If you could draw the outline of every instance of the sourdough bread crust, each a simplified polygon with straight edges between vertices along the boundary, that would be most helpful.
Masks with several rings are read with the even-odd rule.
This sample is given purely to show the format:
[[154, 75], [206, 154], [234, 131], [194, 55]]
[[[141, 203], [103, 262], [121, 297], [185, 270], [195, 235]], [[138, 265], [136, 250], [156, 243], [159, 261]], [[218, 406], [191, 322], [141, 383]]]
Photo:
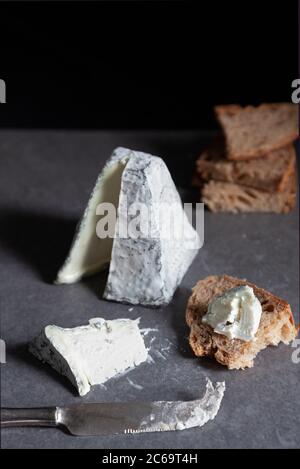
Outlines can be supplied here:
[[[199, 281], [193, 289], [193, 292], [188, 302], [186, 313], [186, 322], [190, 328], [189, 343], [196, 356], [200, 357], [209, 356], [214, 358], [220, 363], [226, 366], [230, 369], [244, 369], [253, 366], [255, 357], [259, 351], [270, 345], [277, 345], [281, 342], [288, 344], [296, 337], [297, 331], [290, 306], [287, 302], [277, 297], [271, 293], [251, 283], [244, 279], [239, 279], [225, 275], [220, 276], [211, 276]], [[256, 340], [247, 342], [237, 339], [230, 340], [225, 336], [214, 332], [211, 326], [202, 323], [202, 317], [206, 314], [209, 303], [217, 296], [222, 294], [226, 291], [241, 285], [247, 285], [253, 288], [255, 294], [259, 300], [262, 306], [262, 314], [259, 328], [256, 334]]]
[[288, 146], [270, 153], [267, 156], [256, 159], [239, 161], [231, 161], [226, 158], [226, 151], [224, 139], [218, 138], [202, 152], [196, 163], [196, 171], [199, 178], [205, 181], [213, 180], [238, 184], [272, 192], [282, 192], [287, 188], [291, 174], [295, 171], [296, 154], [293, 144], [288, 145]]
[[[218, 120], [224, 132], [226, 138], [227, 150], [227, 158], [233, 160], [241, 160], [260, 157], [289, 144], [297, 138], [299, 133], [298, 128], [298, 107], [290, 103], [270, 103], [268, 104], [262, 104], [258, 107], [250, 106], [243, 107], [238, 105], [223, 105], [215, 107], [215, 112]], [[276, 120], [272, 119], [269, 126], [266, 125], [266, 115], [276, 116]], [[240, 138], [245, 148], [241, 148], [241, 143], [236, 140]], [[246, 122], [238, 122], [246, 117]], [[277, 126], [279, 132], [274, 132]], [[283, 132], [283, 126], [287, 127]], [[248, 145], [244, 145], [247, 140]], [[259, 140], [256, 139], [259, 135]], [[250, 120], [252, 125], [250, 126]]]
[[282, 192], [276, 192], [272, 193], [250, 187], [228, 182], [223, 182], [211, 180], [202, 187], [202, 200], [212, 212], [229, 212], [233, 213], [246, 212], [262, 212], [287, 213], [294, 209], [296, 202], [296, 175], [294, 171], [290, 177], [286, 189]]

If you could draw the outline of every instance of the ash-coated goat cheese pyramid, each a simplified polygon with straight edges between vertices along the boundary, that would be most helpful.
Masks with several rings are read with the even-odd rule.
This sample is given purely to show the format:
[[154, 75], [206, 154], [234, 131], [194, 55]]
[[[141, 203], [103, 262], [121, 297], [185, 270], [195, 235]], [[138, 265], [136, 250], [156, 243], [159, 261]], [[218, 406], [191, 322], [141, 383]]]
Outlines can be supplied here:
[[[169, 303], [175, 291], [196, 255], [200, 245], [199, 236], [190, 223], [182, 205], [177, 189], [162, 158], [120, 147], [114, 150], [98, 178], [82, 218], [79, 223], [69, 254], [57, 277], [57, 283], [72, 283], [87, 275], [103, 270], [109, 263], [109, 274], [103, 298], [128, 303], [158, 306]], [[112, 237], [100, 238], [95, 229], [100, 218], [97, 214], [97, 207], [103, 203], [110, 203], [116, 208], [115, 224]], [[144, 228], [132, 235], [128, 227], [134, 220], [130, 218], [130, 208], [142, 206], [147, 208], [151, 229], [145, 234]], [[169, 227], [174, 228], [173, 235], [165, 226], [162, 220], [169, 217], [171, 211], [174, 216]], [[124, 237], [124, 226], [128, 232]]]

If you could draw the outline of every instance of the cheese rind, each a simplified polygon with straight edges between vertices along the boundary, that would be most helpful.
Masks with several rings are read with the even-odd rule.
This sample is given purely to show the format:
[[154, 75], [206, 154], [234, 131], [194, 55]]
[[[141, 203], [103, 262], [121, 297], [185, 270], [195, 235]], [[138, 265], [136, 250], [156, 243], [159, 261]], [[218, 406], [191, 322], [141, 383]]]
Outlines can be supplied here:
[[29, 346], [31, 353], [41, 360], [49, 364], [60, 373], [66, 376], [78, 390], [79, 394], [83, 396], [89, 392], [91, 385], [102, 384], [111, 378], [134, 367], [147, 360], [148, 353], [138, 326], [140, 320], [120, 319], [108, 321], [101, 318], [89, 319], [89, 325], [72, 328], [63, 328], [53, 325], [46, 326], [41, 333]]
[[[131, 237], [123, 238], [116, 233], [113, 245], [109, 273], [104, 295], [106, 299], [135, 304], [158, 306], [169, 303], [175, 291], [196, 255], [200, 246], [199, 236], [190, 223], [182, 207], [181, 200], [167, 167], [161, 158], [140, 152], [120, 148], [114, 151], [122, 156], [127, 155], [128, 162], [123, 173], [119, 199], [118, 216], [118, 223], [122, 225], [122, 216], [126, 212], [126, 208], [138, 203], [147, 206], [151, 222], [151, 231], [150, 236], [146, 236], [142, 233], [135, 239]], [[167, 211], [172, 208], [173, 212], [176, 216], [175, 222], [178, 235], [173, 235], [171, 231], [163, 234], [160, 215], [163, 219], [164, 212], [159, 213], [164, 206]]]

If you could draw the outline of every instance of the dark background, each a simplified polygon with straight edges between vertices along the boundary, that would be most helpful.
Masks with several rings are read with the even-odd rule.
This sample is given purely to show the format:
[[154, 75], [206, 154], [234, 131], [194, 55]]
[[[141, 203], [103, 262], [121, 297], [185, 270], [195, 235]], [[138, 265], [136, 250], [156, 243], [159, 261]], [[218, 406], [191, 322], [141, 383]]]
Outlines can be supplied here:
[[298, 76], [297, 57], [297, 0], [269, 2], [260, 0], [244, 1], [211, 1], [59, 2], [0, 2], [0, 77], [7, 81], [7, 104], [0, 106], [0, 126], [11, 127], [98, 128], [212, 128], [216, 126], [212, 110], [213, 104], [228, 103], [256, 104], [264, 101], [290, 101], [292, 80]]

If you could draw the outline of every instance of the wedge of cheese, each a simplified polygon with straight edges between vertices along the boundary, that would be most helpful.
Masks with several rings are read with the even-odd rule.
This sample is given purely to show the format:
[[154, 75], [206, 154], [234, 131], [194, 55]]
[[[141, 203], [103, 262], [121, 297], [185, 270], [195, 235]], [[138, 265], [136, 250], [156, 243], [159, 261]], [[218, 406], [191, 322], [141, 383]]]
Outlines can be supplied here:
[[63, 328], [53, 325], [47, 325], [29, 347], [30, 352], [42, 361], [47, 363], [60, 373], [66, 376], [78, 390], [79, 394], [83, 396], [89, 392], [91, 385], [103, 384], [109, 379], [134, 367], [147, 360], [148, 353], [138, 326], [139, 320], [122, 319], [106, 320], [100, 318], [89, 319], [88, 325], [71, 328]]
[[[161, 158], [124, 148], [116, 148], [99, 176], [83, 216], [80, 222], [68, 257], [58, 274], [57, 283], [73, 283], [85, 275], [91, 274], [104, 268], [109, 264], [109, 273], [104, 295], [106, 299], [128, 303], [158, 306], [169, 303], [175, 291], [196, 255], [200, 245], [199, 236], [190, 223], [183, 209], [179, 195], [167, 167]], [[104, 202], [114, 204], [117, 214], [113, 237], [101, 239], [97, 236], [96, 227], [99, 217], [96, 213], [98, 205]], [[146, 236], [143, 230], [137, 235], [132, 236], [129, 229], [124, 237], [124, 229], [132, 221], [128, 216], [131, 207], [138, 204], [147, 207], [151, 222], [151, 227]], [[169, 226], [174, 228], [173, 233], [165, 229], [161, 221], [170, 214], [174, 217]]]

